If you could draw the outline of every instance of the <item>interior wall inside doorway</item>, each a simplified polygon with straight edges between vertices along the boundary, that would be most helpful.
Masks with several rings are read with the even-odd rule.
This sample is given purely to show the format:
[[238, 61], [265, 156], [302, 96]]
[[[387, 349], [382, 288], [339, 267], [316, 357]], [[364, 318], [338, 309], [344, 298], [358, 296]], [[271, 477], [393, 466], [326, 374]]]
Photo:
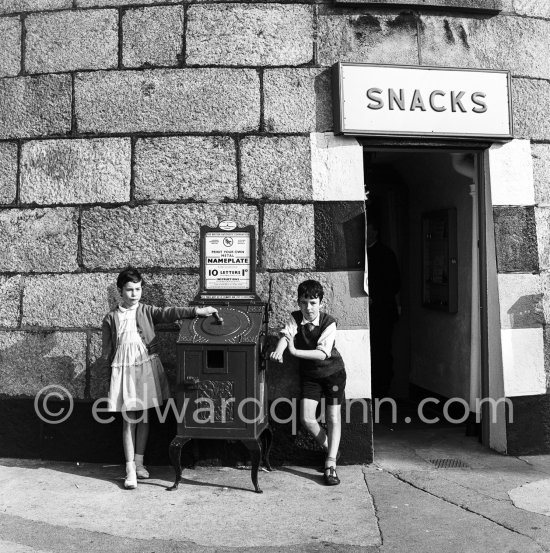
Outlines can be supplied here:
[[[377, 211], [381, 226], [379, 239], [396, 252], [401, 272], [402, 284], [400, 296], [401, 316], [395, 327], [393, 346], [394, 368], [395, 374], [390, 394], [396, 397], [408, 397], [410, 383], [448, 398], [459, 397], [468, 400], [470, 381], [470, 350], [472, 263], [472, 199], [470, 191], [471, 180], [453, 169], [451, 153], [445, 151], [427, 152], [365, 151], [365, 181], [369, 196], [369, 211]], [[452, 207], [457, 209], [458, 310], [455, 314], [429, 309], [422, 306], [422, 215], [428, 212]]]

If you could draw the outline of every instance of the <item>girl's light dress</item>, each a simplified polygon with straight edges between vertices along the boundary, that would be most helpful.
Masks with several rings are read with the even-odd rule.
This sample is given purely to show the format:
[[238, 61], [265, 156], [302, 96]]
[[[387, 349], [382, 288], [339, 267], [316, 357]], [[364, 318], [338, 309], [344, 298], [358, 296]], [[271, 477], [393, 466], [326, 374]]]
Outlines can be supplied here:
[[138, 332], [136, 321], [136, 314], [138, 303], [129, 309], [119, 306], [116, 313], [119, 323], [118, 327], [117, 348], [111, 365], [112, 369], [109, 394], [109, 411], [131, 411], [142, 410], [161, 405], [165, 399], [170, 397], [169, 387], [160, 358], [156, 353], [150, 354]]

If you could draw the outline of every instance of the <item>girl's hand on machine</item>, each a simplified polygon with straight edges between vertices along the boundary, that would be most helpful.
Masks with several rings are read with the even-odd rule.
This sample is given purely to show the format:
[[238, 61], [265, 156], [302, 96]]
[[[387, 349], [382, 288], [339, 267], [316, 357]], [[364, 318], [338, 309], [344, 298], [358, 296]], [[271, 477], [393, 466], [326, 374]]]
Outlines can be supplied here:
[[207, 317], [214, 314], [218, 312], [218, 310], [217, 309], [210, 306], [206, 307], [197, 308], [196, 311], [196, 315], [202, 317]]

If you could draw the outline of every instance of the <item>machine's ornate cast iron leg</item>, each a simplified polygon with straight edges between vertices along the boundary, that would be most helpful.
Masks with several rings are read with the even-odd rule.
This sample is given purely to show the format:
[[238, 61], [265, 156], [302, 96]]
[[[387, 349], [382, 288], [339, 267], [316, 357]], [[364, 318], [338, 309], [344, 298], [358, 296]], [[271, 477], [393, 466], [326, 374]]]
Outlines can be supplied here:
[[174, 484], [170, 487], [166, 488], [167, 491], [173, 491], [177, 489], [181, 480], [181, 474], [182, 470], [181, 463], [181, 452], [183, 445], [187, 443], [192, 438], [187, 438], [180, 436], [176, 436], [172, 441], [169, 447], [169, 455], [170, 461], [175, 471], [175, 480]]
[[256, 493], [263, 493], [258, 484], [258, 473], [260, 462], [262, 455], [262, 447], [260, 439], [254, 440], [255, 439], [241, 440], [250, 453], [252, 466], [251, 476], [253, 484], [255, 488]]
[[273, 433], [270, 427], [268, 425], [263, 432], [261, 436], [263, 452], [263, 463], [265, 467], [269, 472], [273, 470], [270, 464], [269, 457], [270, 452], [272, 444], [273, 437]]

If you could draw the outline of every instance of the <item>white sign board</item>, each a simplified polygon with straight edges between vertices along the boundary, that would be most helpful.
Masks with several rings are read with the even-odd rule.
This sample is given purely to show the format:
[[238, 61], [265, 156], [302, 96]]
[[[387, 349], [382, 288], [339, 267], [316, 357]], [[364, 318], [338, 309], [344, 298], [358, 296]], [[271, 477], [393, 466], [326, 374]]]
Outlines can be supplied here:
[[205, 236], [205, 259], [205, 290], [231, 289], [235, 290], [246, 289], [250, 288], [250, 234], [246, 232], [207, 232]]
[[508, 139], [512, 137], [510, 76], [508, 71], [486, 71], [408, 66], [389, 66], [347, 63], [338, 63], [333, 67], [334, 87], [335, 125], [337, 132], [350, 135], [378, 135], [459, 137]]

